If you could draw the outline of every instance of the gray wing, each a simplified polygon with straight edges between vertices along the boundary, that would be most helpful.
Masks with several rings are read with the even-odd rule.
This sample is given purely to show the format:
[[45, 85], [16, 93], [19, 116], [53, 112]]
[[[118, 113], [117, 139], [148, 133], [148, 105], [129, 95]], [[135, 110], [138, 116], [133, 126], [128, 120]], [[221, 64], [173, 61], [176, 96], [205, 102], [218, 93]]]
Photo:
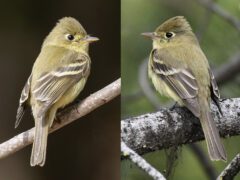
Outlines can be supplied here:
[[220, 95], [220, 94], [215, 78], [211, 70], [212, 69], [209, 69], [209, 73], [211, 81], [210, 89], [211, 91], [211, 97], [213, 101], [216, 105], [217, 106], [220, 113], [223, 114], [219, 103]]
[[198, 91], [198, 86], [195, 78], [191, 70], [186, 68], [179, 69], [175, 68], [168, 64], [164, 63], [164, 59], [165, 61], [169, 60], [166, 58], [172, 58], [165, 51], [163, 52], [155, 50], [153, 51], [152, 52], [152, 69], [174, 92], [181, 98], [185, 105], [195, 116], [199, 117], [200, 115], [200, 110], [198, 101], [197, 97]]
[[50, 72], [42, 74], [35, 85], [32, 90], [32, 96], [38, 101], [42, 103], [42, 106], [38, 113], [39, 115], [40, 116], [46, 112], [50, 106], [56, 102], [68, 89], [74, 85], [82, 78], [88, 75], [89, 71], [89, 57], [85, 56], [82, 56], [82, 57], [76, 60], [72, 63], [62, 67], [57, 68], [55, 71]]
[[31, 84], [32, 74], [31, 74], [28, 79], [22, 91], [21, 96], [19, 102], [19, 106], [17, 112], [15, 124], [15, 128], [17, 128], [20, 123], [25, 111], [26, 107], [26, 104], [28, 103], [26, 103], [29, 98]]

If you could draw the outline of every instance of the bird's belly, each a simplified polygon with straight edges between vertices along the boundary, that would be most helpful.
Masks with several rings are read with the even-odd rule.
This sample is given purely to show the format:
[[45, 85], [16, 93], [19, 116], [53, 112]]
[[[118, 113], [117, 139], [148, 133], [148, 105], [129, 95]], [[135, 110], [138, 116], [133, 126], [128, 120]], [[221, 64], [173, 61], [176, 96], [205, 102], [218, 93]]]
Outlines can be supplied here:
[[77, 97], [84, 87], [86, 82], [86, 78], [81, 79], [77, 84], [76, 84], [65, 93], [55, 104], [56, 109], [61, 108], [65, 106], [70, 103]]
[[171, 98], [175, 101], [181, 106], [183, 106], [183, 103], [181, 99], [163, 80], [152, 72], [149, 72], [153, 74], [150, 76], [152, 80], [154, 86], [159, 93], [163, 95]]

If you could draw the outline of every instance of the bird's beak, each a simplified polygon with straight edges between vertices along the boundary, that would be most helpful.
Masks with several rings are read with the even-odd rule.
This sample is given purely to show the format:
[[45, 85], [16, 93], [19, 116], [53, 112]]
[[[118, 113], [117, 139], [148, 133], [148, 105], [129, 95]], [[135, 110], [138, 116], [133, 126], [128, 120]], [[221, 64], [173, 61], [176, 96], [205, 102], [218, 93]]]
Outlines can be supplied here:
[[149, 38], [153, 39], [155, 37], [155, 33], [153, 32], [144, 32], [146, 33], [141, 33], [141, 35], [142, 35]]
[[83, 40], [86, 42], [87, 42], [91, 43], [99, 40], [99, 38], [90, 36], [91, 35], [87, 35]]

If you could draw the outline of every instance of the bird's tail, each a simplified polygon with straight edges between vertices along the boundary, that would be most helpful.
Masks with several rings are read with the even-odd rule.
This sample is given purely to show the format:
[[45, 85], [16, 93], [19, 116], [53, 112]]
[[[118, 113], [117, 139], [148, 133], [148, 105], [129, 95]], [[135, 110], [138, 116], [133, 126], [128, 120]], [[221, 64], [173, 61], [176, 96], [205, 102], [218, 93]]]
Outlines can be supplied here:
[[30, 159], [31, 166], [37, 166], [35, 165], [43, 166], [45, 163], [46, 155], [47, 141], [48, 131], [49, 127], [47, 123], [44, 123], [44, 117], [39, 118], [35, 119], [35, 135], [32, 149], [31, 160]]
[[[211, 113], [208, 109], [210, 108], [202, 108], [205, 109], [201, 112], [201, 116], [200, 119], [203, 130], [207, 144], [208, 150], [210, 157], [211, 160], [221, 160], [226, 161], [227, 159], [226, 155], [225, 150], [221, 142], [218, 130], [217, 129], [216, 125], [211, 115]], [[206, 105], [202, 107], [209, 107], [207, 103], [203, 103]]]

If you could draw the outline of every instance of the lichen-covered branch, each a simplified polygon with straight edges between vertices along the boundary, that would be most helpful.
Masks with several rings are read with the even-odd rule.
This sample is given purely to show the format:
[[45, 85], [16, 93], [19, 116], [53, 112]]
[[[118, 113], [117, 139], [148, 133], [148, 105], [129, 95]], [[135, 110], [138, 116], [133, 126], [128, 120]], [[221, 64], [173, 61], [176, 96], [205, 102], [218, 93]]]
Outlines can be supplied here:
[[[198, 141], [203, 140], [204, 138], [201, 126], [199, 120], [195, 117], [185, 108], [180, 108], [180, 107], [172, 110], [168, 109], [160, 109], [158, 112], [145, 114], [143, 115], [127, 119], [121, 121], [121, 138], [128, 146], [139, 154], [144, 154], [153, 151], [159, 150], [170, 147], [174, 145], [180, 145], [192, 143]], [[223, 112], [223, 117], [221, 116], [216, 107], [212, 104], [212, 114], [214, 118], [216, 124], [222, 137], [227, 137], [236, 135], [240, 135], [240, 98], [235, 98], [231, 99], [222, 100], [220, 104]]]
[[[53, 132], [72, 122], [89, 113], [99, 107], [110, 101], [116, 97], [120, 95], [121, 87], [121, 82], [120, 78], [109, 85], [98, 91], [92, 94], [81, 102], [64, 109], [57, 114], [57, 118], [58, 122], [54, 124], [49, 133]], [[30, 144], [33, 142], [34, 134], [34, 128], [31, 129], [20, 134], [1, 144], [0, 145], [0, 159], [8, 156], [12, 154]]]
[[225, 179], [227, 180], [234, 179], [235, 176], [239, 173], [240, 169], [240, 154], [237, 154], [234, 158], [229, 164], [222, 172], [217, 179], [218, 180], [225, 180]]
[[127, 146], [124, 142], [121, 142], [121, 151], [124, 157], [129, 157], [133, 163], [137, 165], [137, 166], [143, 170], [150, 176], [155, 180], [165, 180], [165, 177], [157, 170], [152, 166], [145, 160], [134, 151]]

